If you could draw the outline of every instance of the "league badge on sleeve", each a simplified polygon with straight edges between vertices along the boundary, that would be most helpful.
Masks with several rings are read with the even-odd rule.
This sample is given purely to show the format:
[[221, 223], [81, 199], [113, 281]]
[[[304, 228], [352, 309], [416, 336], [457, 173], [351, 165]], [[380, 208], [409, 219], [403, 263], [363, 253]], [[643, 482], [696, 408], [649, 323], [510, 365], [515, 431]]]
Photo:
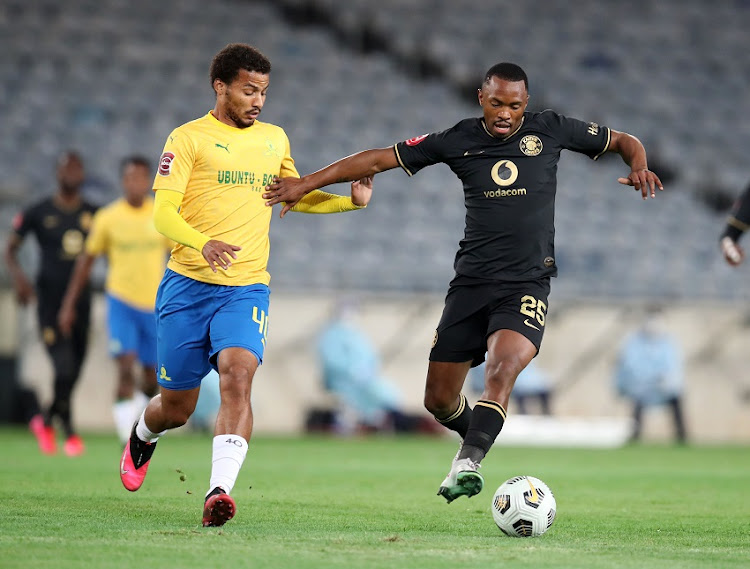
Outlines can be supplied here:
[[158, 170], [158, 174], [162, 176], [170, 176], [172, 163], [175, 157], [174, 153], [168, 152], [164, 152], [161, 156], [159, 160]]
[[424, 134], [419, 136], [411, 138], [405, 141], [406, 146], [415, 146], [422, 142], [429, 134]]

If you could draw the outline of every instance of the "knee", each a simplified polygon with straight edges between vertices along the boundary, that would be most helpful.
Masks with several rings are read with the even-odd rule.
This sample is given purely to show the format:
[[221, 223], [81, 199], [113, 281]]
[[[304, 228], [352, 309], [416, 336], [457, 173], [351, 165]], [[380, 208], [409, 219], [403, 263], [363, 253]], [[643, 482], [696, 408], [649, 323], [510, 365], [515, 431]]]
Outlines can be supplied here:
[[161, 402], [162, 407], [162, 411], [168, 425], [168, 429], [177, 428], [186, 424], [195, 409], [195, 402], [188, 398], [184, 398], [176, 401], [165, 402], [163, 398]]
[[487, 363], [485, 374], [485, 382], [488, 387], [493, 387], [496, 389], [511, 389], [517, 377], [525, 366], [520, 357], [510, 356], [497, 361]]
[[242, 402], [250, 400], [250, 394], [252, 378], [252, 372], [247, 367], [240, 364], [231, 364], [220, 370], [220, 386], [222, 394], [230, 401]]
[[438, 418], [450, 415], [454, 411], [453, 407], [455, 406], [456, 396], [446, 390], [437, 388], [432, 388], [428, 387], [425, 391], [424, 401], [424, 405], [427, 411]]

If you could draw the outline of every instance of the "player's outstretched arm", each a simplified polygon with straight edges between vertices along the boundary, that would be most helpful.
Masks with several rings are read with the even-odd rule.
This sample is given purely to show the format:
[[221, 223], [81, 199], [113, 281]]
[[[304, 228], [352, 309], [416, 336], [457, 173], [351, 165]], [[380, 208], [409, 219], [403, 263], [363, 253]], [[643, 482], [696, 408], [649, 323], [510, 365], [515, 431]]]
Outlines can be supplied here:
[[[346, 212], [366, 208], [372, 196], [373, 176], [352, 182], [351, 187], [351, 197], [334, 194], [319, 190], [314, 190], [301, 198], [289, 211], [311, 214], [325, 214]], [[281, 211], [281, 217], [285, 217], [286, 209]]]
[[611, 130], [611, 137], [608, 151], [619, 153], [624, 162], [631, 167], [631, 173], [626, 177], [618, 178], [618, 182], [624, 185], [632, 186], [636, 191], [640, 191], [644, 200], [650, 196], [655, 199], [655, 189], [663, 190], [663, 186], [658, 176], [648, 169], [646, 152], [641, 142], [635, 137], [627, 133]]
[[272, 206], [278, 203], [285, 203], [281, 213], [282, 216], [288, 211], [306, 194], [317, 188], [322, 188], [335, 183], [350, 182], [373, 176], [378, 173], [398, 167], [398, 162], [393, 147], [366, 150], [342, 159], [318, 171], [299, 178], [274, 178], [274, 182], [267, 186], [263, 198], [267, 200], [266, 205]]

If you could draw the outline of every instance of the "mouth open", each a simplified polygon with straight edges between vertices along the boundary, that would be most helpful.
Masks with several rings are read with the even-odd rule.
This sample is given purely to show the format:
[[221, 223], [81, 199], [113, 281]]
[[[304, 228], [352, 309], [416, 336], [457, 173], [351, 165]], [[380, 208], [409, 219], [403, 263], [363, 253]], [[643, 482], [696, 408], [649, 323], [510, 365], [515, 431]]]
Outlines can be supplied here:
[[496, 131], [501, 134], [507, 134], [511, 129], [511, 125], [510, 123], [500, 122], [495, 122], [493, 125]]

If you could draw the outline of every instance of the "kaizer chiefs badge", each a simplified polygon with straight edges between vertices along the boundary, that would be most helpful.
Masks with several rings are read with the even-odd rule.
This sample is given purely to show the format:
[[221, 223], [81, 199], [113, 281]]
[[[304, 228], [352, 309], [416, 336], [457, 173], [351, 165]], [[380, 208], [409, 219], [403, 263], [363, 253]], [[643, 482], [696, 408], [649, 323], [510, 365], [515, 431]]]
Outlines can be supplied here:
[[539, 137], [535, 135], [527, 135], [522, 138], [519, 144], [520, 149], [525, 155], [530, 156], [536, 156], [540, 154], [542, 150], [543, 145]]

